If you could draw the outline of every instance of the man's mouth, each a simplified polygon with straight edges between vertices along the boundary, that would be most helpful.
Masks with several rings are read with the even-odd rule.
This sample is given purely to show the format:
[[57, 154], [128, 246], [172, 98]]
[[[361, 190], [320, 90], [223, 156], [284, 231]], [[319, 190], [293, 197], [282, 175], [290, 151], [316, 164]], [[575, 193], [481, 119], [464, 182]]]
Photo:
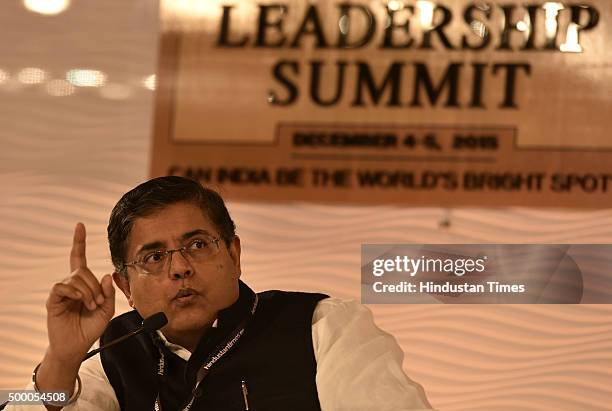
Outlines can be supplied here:
[[184, 288], [179, 290], [175, 296], [172, 301], [177, 304], [182, 306], [183, 305], [187, 305], [191, 303], [198, 295], [198, 293], [194, 290], [190, 288]]

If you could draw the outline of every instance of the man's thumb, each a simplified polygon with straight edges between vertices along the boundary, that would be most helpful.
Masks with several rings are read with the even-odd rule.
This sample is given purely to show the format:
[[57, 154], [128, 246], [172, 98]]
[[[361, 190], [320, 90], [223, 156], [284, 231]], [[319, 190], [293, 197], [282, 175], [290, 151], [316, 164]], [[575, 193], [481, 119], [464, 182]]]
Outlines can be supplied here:
[[103, 306], [106, 311], [111, 313], [111, 317], [114, 313], [115, 303], [115, 290], [113, 284], [112, 275], [108, 274], [102, 278], [101, 282], [101, 286], [104, 296], [105, 300]]

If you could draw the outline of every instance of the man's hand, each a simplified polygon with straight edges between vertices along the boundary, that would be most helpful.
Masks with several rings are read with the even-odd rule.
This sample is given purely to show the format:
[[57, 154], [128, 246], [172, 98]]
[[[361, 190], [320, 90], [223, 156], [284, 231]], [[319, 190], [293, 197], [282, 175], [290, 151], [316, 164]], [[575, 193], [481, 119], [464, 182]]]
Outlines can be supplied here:
[[83, 223], [78, 223], [75, 228], [70, 260], [71, 276], [62, 282], [54, 285], [47, 301], [47, 325], [49, 341], [49, 354], [53, 354], [56, 359], [69, 362], [80, 361], [92, 345], [101, 335], [113, 316], [115, 307], [114, 292], [111, 275], [105, 275], [100, 283], [87, 266], [86, 253], [86, 234]]
[[[46, 304], [47, 310], [47, 325], [49, 346], [37, 374], [37, 384], [40, 390], [61, 390], [72, 393], [81, 362], [90, 347], [101, 335], [114, 314], [115, 304], [115, 294], [111, 275], [106, 275], [99, 282], [87, 266], [86, 255], [86, 234], [84, 224], [78, 223], [75, 228], [70, 261], [71, 275], [64, 281], [53, 286]], [[47, 406], [48, 410], [55, 410], [60, 408]]]

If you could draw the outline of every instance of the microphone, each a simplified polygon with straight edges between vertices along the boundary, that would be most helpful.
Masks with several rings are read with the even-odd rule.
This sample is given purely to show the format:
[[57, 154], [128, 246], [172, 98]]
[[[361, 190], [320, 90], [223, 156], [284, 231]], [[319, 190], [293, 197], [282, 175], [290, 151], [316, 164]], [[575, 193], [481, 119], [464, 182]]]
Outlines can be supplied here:
[[90, 358], [100, 352], [110, 347], [120, 343], [124, 341], [129, 338], [146, 331], [149, 332], [157, 330], [161, 328], [167, 324], [168, 320], [166, 316], [163, 312], [159, 312], [154, 314], [143, 320], [141, 327], [100, 347], [87, 353], [82, 361], [84, 361]]

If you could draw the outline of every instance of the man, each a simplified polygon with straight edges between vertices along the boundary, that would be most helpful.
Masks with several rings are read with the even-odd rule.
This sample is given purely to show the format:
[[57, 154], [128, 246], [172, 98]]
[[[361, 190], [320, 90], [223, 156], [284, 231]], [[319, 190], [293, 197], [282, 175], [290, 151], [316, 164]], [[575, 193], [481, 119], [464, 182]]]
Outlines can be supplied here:
[[[108, 237], [115, 272], [98, 279], [87, 267], [85, 248], [85, 227], [80, 223], [76, 225], [70, 261], [72, 273], [68, 279], [52, 288], [47, 302], [49, 347], [40, 365], [35, 368], [33, 382], [38, 391], [68, 391], [71, 403], [63, 409], [96, 410], [290, 410], [294, 411], [420, 410], [431, 409], [420, 387], [406, 377], [401, 368], [403, 355], [393, 338], [376, 328], [368, 310], [356, 303], [335, 299], [319, 294], [272, 291], [256, 294], [241, 281], [240, 240], [235, 233], [235, 226], [220, 196], [191, 180], [173, 176], [153, 179], [138, 186], [123, 196], [112, 211], [108, 227]], [[140, 334], [81, 363], [88, 350], [98, 341], [105, 344], [139, 327], [143, 319], [159, 312], [164, 312], [169, 322], [159, 331]], [[114, 282], [121, 290], [134, 310], [114, 318]], [[45, 407], [51, 410], [61, 409], [56, 403], [48, 402]], [[8, 409], [17, 410], [20, 406], [10, 405]]]

